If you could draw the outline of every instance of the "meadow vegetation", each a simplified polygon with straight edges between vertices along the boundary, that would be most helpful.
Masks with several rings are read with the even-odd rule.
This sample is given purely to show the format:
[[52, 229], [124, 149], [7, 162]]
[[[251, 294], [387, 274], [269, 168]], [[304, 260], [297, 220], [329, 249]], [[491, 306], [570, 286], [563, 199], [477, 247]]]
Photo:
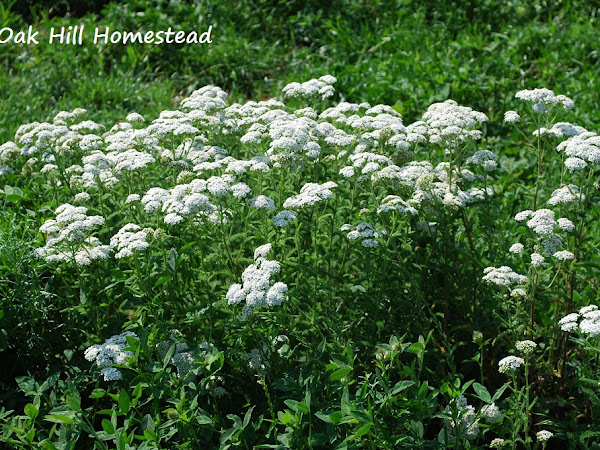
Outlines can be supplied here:
[[598, 448], [599, 429], [600, 239], [598, 199], [600, 152], [598, 6], [592, 2], [416, 2], [302, 1], [145, 2], [135, 0], [82, 6], [67, 2], [28, 8], [17, 2], [0, 5], [2, 28], [110, 25], [111, 29], [204, 29], [213, 24], [212, 45], [50, 45], [0, 46], [0, 353], [0, 441], [13, 448], [490, 448]]

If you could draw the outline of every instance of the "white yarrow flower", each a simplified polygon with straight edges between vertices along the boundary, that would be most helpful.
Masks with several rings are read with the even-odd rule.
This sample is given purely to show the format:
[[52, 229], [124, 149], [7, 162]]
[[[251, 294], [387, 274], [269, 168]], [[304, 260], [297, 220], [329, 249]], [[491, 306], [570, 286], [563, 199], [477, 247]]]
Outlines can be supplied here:
[[549, 439], [553, 437], [553, 433], [549, 431], [545, 430], [541, 430], [536, 433], [536, 437], [538, 441], [544, 443], [548, 441]]
[[520, 121], [520, 117], [518, 113], [514, 111], [510, 110], [505, 112], [504, 117], [504, 121], [508, 123], [516, 123]]
[[571, 252], [564, 250], [555, 252], [553, 256], [560, 260], [573, 260], [576, 256]]
[[505, 373], [510, 372], [515, 370], [522, 366], [525, 362], [523, 358], [514, 356], [508, 356], [499, 361], [499, 373]]
[[531, 256], [531, 262], [534, 267], [541, 267], [545, 259], [541, 254], [537, 253], [532, 253]]
[[528, 340], [524, 340], [522, 341], [518, 341], [515, 346], [517, 350], [526, 356], [531, 355], [537, 346], [537, 342], [536, 344], [534, 341]]
[[84, 355], [85, 359], [89, 361], [94, 361], [100, 368], [105, 381], [110, 381], [122, 379], [122, 373], [117, 369], [111, 366], [114, 364], [123, 365], [130, 357], [134, 356], [133, 351], [123, 350], [128, 347], [127, 336], [137, 339], [136, 333], [127, 331], [121, 334], [113, 336], [100, 345], [94, 345], [86, 349]]
[[523, 249], [524, 249], [524, 245], [520, 243], [515, 243], [510, 247], [509, 251], [512, 253], [518, 254], [522, 253]]

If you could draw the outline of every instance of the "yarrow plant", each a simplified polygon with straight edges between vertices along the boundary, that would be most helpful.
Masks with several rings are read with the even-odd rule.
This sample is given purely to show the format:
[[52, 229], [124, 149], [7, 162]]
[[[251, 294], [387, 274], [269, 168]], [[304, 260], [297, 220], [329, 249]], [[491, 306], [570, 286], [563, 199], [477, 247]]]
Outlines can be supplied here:
[[[585, 403], [568, 374], [580, 352], [572, 352], [573, 341], [591, 354], [600, 329], [600, 315], [595, 300], [593, 203], [600, 150], [599, 136], [561, 118], [574, 106], [570, 98], [545, 89], [519, 92], [501, 127], [525, 132], [525, 143], [484, 137], [496, 127], [493, 104], [485, 113], [449, 100], [432, 104], [411, 124], [403, 115], [404, 105], [334, 102], [336, 77], [325, 76], [302, 83], [287, 84], [279, 98], [233, 103], [225, 90], [212, 85], [196, 89], [176, 107], [154, 116], [132, 112], [115, 124], [94, 123], [81, 110], [62, 112], [49, 122], [22, 125], [12, 142], [0, 146], [0, 175], [23, 184], [20, 192], [8, 185], [0, 193], [6, 204], [39, 205], [31, 217], [37, 245], [33, 289], [9, 275], [7, 292], [16, 289], [29, 309], [57, 302], [41, 315], [54, 325], [61, 319], [77, 324], [70, 339], [79, 348], [122, 322], [126, 331], [84, 351], [110, 386], [99, 386], [95, 376], [74, 368], [51, 386], [69, 391], [69, 407], [75, 407], [75, 382], [90, 407], [66, 414], [50, 395], [43, 415], [59, 422], [53, 433], [62, 436], [71, 432], [106, 442], [132, 436], [128, 445], [189, 445], [197, 449], [231, 445], [305, 447], [370, 446], [380, 448], [416, 447], [534, 447], [536, 430], [561, 413], [547, 397], [567, 396]], [[11, 440], [35, 412], [28, 406], [6, 430]], [[406, 335], [389, 337], [389, 344], [374, 341], [401, 324]], [[581, 360], [576, 370], [596, 380], [595, 368]], [[111, 411], [113, 415], [99, 420], [91, 410]], [[89, 428], [78, 428], [85, 413], [92, 416]], [[122, 365], [136, 373], [130, 384]], [[1, 235], [2, 252], [11, 243]], [[484, 385], [501, 387], [492, 395]], [[431, 370], [432, 361], [447, 371]], [[506, 143], [517, 150], [503, 152]]]
[[85, 350], [85, 357], [86, 360], [95, 362], [100, 368], [105, 381], [114, 381], [122, 379], [123, 376], [121, 371], [112, 365], [124, 365], [128, 359], [135, 354], [131, 351], [125, 349], [129, 347], [127, 341], [127, 337], [137, 339], [136, 333], [128, 331], [121, 334], [113, 336], [100, 345], [94, 345]]
[[254, 257], [255, 263], [248, 266], [244, 271], [242, 275], [242, 284], [235, 283], [230, 286], [226, 296], [229, 304], [238, 304], [245, 300], [245, 304], [242, 313], [246, 317], [251, 315], [254, 310], [261, 307], [268, 307], [281, 305], [285, 298], [285, 294], [288, 289], [287, 285], [282, 282], [277, 282], [271, 285], [271, 277], [280, 271], [280, 266], [279, 262], [266, 259], [267, 254], [271, 251], [272, 244], [266, 244], [257, 248], [254, 253]]

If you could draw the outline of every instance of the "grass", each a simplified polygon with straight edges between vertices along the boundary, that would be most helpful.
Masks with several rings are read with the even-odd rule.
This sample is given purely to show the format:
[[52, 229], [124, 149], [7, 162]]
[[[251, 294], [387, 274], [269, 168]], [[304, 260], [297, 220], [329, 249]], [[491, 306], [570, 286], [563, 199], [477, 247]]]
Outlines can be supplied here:
[[[216, 84], [226, 89], [237, 99], [266, 97], [291, 81], [300, 81], [327, 73], [336, 75], [341, 99], [395, 105], [411, 121], [431, 102], [451, 98], [497, 116], [511, 100], [508, 93], [516, 89], [546, 86], [570, 95], [590, 109], [583, 119], [596, 125], [599, 119], [592, 113], [600, 104], [597, 74], [600, 69], [600, 56], [595, 46], [599, 11], [589, 2], [530, 7], [529, 2], [513, 2], [499, 6], [494, 2], [483, 2], [476, 8], [461, 3], [450, 9], [439, 5], [406, 2], [396, 9], [381, 1], [366, 5], [359, 2], [334, 2], [328, 10], [309, 3], [291, 2], [280, 10], [266, 1], [246, 5], [224, 2], [199, 2], [192, 6], [171, 2], [157, 2], [157, 8], [138, 1], [107, 5], [101, 14], [74, 18], [37, 15], [31, 19], [40, 30], [82, 23], [89, 29], [100, 24], [126, 30], [168, 28], [205, 29], [208, 23], [214, 24], [214, 42], [206, 46], [94, 46], [88, 41], [85, 45], [64, 47], [43, 42], [30, 48], [15, 45], [3, 47], [5, 54], [0, 63], [0, 140], [9, 140], [23, 121], [46, 120], [62, 109], [82, 107], [101, 112], [103, 117], [117, 120], [124, 111], [157, 112], [171, 106], [165, 99], [175, 99], [205, 84]], [[2, 17], [3, 26], [18, 27], [29, 22], [7, 10]], [[491, 25], [494, 16], [507, 20], [500, 25]]]

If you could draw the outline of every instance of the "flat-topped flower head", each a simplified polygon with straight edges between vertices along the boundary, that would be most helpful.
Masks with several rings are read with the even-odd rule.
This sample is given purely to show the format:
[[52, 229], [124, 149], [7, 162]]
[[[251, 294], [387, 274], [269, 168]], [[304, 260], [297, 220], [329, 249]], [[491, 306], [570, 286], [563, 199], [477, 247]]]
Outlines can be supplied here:
[[495, 449], [500, 449], [504, 447], [507, 442], [504, 439], [500, 438], [495, 438], [491, 441], [490, 446], [490, 448]]
[[252, 314], [253, 310], [262, 307], [268, 307], [281, 305], [285, 299], [285, 294], [288, 289], [287, 285], [282, 282], [277, 282], [271, 285], [271, 277], [280, 271], [280, 266], [279, 262], [265, 259], [273, 246], [269, 243], [257, 247], [254, 253], [254, 257], [255, 263], [248, 266], [244, 271], [242, 275], [242, 284], [238, 283], [231, 284], [226, 295], [229, 304], [238, 304], [245, 300], [245, 305], [241, 313], [246, 317]]
[[580, 315], [576, 313], [570, 313], [564, 317], [559, 321], [559, 325], [562, 331], [569, 332], [575, 330], [578, 326], [578, 322]]
[[319, 96], [324, 99], [333, 95], [335, 91], [333, 85], [337, 80], [336, 78], [330, 75], [326, 75], [316, 79], [312, 79], [303, 83], [293, 82], [287, 85], [283, 89], [283, 94], [289, 97], [297, 97], [301, 98], [306, 97]]
[[565, 109], [571, 109], [574, 105], [573, 101], [569, 98], [563, 95], [555, 95], [554, 92], [546, 88], [537, 88], [539, 89], [527, 90], [522, 90], [516, 93], [515, 98], [533, 103], [533, 111], [541, 113], [548, 111], [549, 106], [560, 105]]
[[563, 261], [572, 260], [576, 257], [575, 256], [572, 252], [569, 251], [563, 250], [554, 253], [553, 256], [558, 259]]
[[585, 194], [581, 193], [579, 187], [575, 185], [569, 184], [557, 189], [552, 193], [550, 198], [547, 203], [554, 206], [561, 204], [576, 204], [585, 201]]
[[333, 196], [332, 189], [339, 186], [333, 182], [327, 182], [322, 184], [312, 183], [306, 183], [301, 189], [299, 194], [286, 199], [283, 205], [284, 208], [297, 209], [313, 205], [323, 200], [329, 199]]
[[480, 124], [488, 121], [487, 117], [484, 113], [476, 111], [468, 107], [458, 105], [454, 100], [447, 100], [444, 102], [432, 104], [423, 115], [423, 119], [426, 123], [428, 127], [429, 140], [433, 143], [457, 143], [472, 140], [477, 140], [481, 138], [481, 131], [472, 129]]
[[564, 230], [569, 232], [574, 230], [576, 228], [575, 227], [574, 223], [570, 220], [566, 218], [559, 218], [557, 221], [559, 227]]
[[115, 258], [119, 259], [131, 256], [136, 252], [145, 250], [149, 247], [149, 243], [147, 242], [148, 232], [141, 229], [141, 227], [133, 223], [129, 223], [121, 228], [110, 240], [110, 245], [112, 249], [116, 251]]
[[517, 254], [523, 253], [522, 252], [524, 248], [524, 245], [520, 243], [515, 243], [509, 248], [509, 252]]
[[484, 405], [481, 409], [481, 415], [483, 419], [484, 419], [489, 423], [495, 423], [499, 421], [502, 416], [502, 412], [498, 406], [493, 403]]
[[546, 258], [540, 254], [535, 252], [530, 255], [531, 259], [531, 264], [535, 267], [541, 267]]
[[518, 341], [515, 346], [516, 349], [524, 355], [527, 356], [533, 353], [538, 344], [533, 341], [529, 340], [524, 340], [522, 341]]
[[488, 150], [479, 150], [469, 157], [466, 161], [467, 164], [472, 164], [480, 166], [486, 171], [491, 171], [495, 170], [498, 166], [497, 157], [494, 153]]
[[560, 143], [557, 147], [558, 152], [563, 151], [567, 156], [579, 158], [589, 163], [596, 163], [600, 162], [600, 137], [595, 133], [584, 130], [580, 130], [580, 133], [570, 137], [566, 140]]
[[541, 430], [536, 433], [536, 437], [539, 442], [544, 443], [554, 436], [555, 435], [551, 432], [546, 430]]
[[281, 210], [272, 220], [276, 226], [282, 228], [286, 226], [290, 223], [296, 220], [297, 217], [295, 212], [287, 210]]
[[111, 381], [123, 379], [121, 371], [111, 366], [114, 364], [123, 365], [130, 357], [134, 356], [133, 351], [125, 350], [129, 345], [126, 338], [131, 337], [137, 339], [136, 333], [128, 331], [121, 334], [113, 336], [100, 345], [94, 345], [86, 349], [84, 355], [85, 359], [89, 361], [94, 361], [100, 368], [105, 381]]
[[504, 117], [504, 121], [508, 123], [516, 123], [520, 121], [520, 117], [518, 113], [514, 111], [510, 110], [505, 112]]
[[250, 206], [256, 209], [275, 210], [275, 205], [274, 200], [264, 195], [260, 195], [249, 200]]
[[483, 280], [491, 284], [495, 284], [499, 286], [508, 286], [512, 284], [522, 284], [527, 281], [527, 277], [516, 273], [510, 267], [506, 266], [497, 267], [489, 267], [484, 270], [484, 275]]
[[504, 358], [499, 361], [499, 373], [507, 373], [515, 371], [525, 363], [524, 359], [520, 357], [513, 356], [509, 356]]
[[564, 162], [565, 166], [566, 166], [570, 173], [572, 173], [577, 170], [581, 170], [586, 168], [588, 164], [582, 159], [577, 157], [568, 157]]
[[371, 248], [379, 246], [377, 239], [387, 234], [384, 230], [376, 230], [371, 224], [362, 222], [355, 226], [350, 224], [344, 224], [341, 228], [341, 232], [347, 232], [347, 238], [350, 240], [359, 240], [362, 246]]
[[527, 222], [527, 226], [533, 230], [536, 233], [540, 235], [548, 235], [552, 233], [557, 223], [555, 219], [555, 215], [554, 211], [547, 209], [539, 209], [531, 214], [530, 218]]
[[79, 265], [89, 265], [94, 260], [107, 259], [111, 250], [110, 246], [103, 245], [92, 233], [95, 228], [104, 225], [105, 219], [101, 216], [87, 216], [87, 208], [80, 206], [76, 207], [69, 204], [64, 204], [55, 209], [56, 217], [45, 222], [40, 228], [40, 232], [45, 233], [47, 237], [46, 246], [36, 249], [36, 254], [49, 262], [73, 262]]
[[600, 311], [596, 305], [590, 305], [580, 309], [578, 313], [571, 313], [564, 317], [559, 321], [559, 325], [562, 331], [571, 332], [578, 330], [582, 333], [594, 337], [600, 335]]

